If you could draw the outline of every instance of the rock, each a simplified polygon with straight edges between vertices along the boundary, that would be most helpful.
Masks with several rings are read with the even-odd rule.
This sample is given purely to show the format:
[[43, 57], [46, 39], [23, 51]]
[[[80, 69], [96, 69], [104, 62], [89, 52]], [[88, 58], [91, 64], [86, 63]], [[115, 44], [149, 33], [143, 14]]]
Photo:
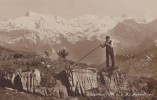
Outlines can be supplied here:
[[102, 72], [100, 72], [98, 76], [100, 77], [98, 79], [101, 85], [102, 83], [104, 87], [102, 88], [104, 89], [100, 89], [103, 87], [101, 86], [99, 90], [101, 90], [101, 92], [105, 93], [110, 94], [111, 92], [115, 94], [113, 95], [125, 95], [127, 94], [131, 95], [133, 93], [141, 93], [145, 92], [140, 88], [140, 85], [135, 85], [134, 81], [135, 82], [131, 77], [130, 77], [123, 73], [119, 70], [115, 70], [110, 76], [110, 77], [106, 74], [107, 72], [106, 73]]
[[57, 82], [52, 91], [51, 92], [52, 95], [59, 98], [64, 98], [68, 97], [67, 88], [64, 86], [62, 84], [59, 80], [55, 81]]
[[98, 88], [97, 75], [97, 70], [95, 69], [76, 69], [72, 70], [72, 78], [70, 82], [71, 83], [72, 91], [74, 91], [76, 95], [88, 96], [87, 95], [87, 91], [97, 88]]
[[45, 96], [47, 96], [47, 88], [45, 87], [40, 86], [41, 79], [41, 75], [39, 70], [37, 69], [32, 70], [28, 71], [22, 71], [21, 69], [17, 69], [16, 71], [11, 74], [7, 72], [3, 72], [5, 73], [2, 75], [0, 75], [0, 86], [2, 87], [6, 87], [6, 89], [10, 89], [12, 88], [18, 91], [19, 92], [25, 91], [33, 93], [35, 93]]
[[13, 91], [15, 89], [11, 88], [5, 87], [5, 89]]
[[36, 93], [43, 96], [48, 96], [47, 89], [46, 87], [38, 86], [36, 86], [34, 90], [34, 93]]
[[35, 87], [36, 86], [40, 85], [41, 79], [40, 71], [38, 69], [34, 69], [33, 73], [32, 73], [34, 80], [33, 79], [34, 82]]
[[46, 62], [41, 62], [42, 65], [46, 64], [44, 63]]
[[52, 65], [47, 65], [47, 68], [50, 68], [51, 66]]
[[24, 91], [32, 92], [33, 93], [36, 87], [40, 85], [41, 80], [40, 71], [38, 69], [34, 69], [36, 70], [30, 71], [22, 72], [22, 70], [18, 70], [14, 73], [13, 74], [11, 80], [13, 84], [14, 88], [18, 88], [17, 87], [21, 90], [26, 90]]
[[78, 69], [68, 70], [64, 70], [55, 76], [55, 78], [61, 81], [64, 86], [66, 86], [68, 93], [68, 95], [83, 96], [88, 96], [89, 92], [94, 90], [94, 89], [98, 88], [97, 75], [97, 70], [93, 68], [94, 69]]

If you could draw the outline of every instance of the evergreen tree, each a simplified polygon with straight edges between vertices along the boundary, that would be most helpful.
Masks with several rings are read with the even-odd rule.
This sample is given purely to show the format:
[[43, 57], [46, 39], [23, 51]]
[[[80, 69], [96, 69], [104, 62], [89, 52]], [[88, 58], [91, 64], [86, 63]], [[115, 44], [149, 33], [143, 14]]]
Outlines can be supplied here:
[[59, 57], [59, 58], [63, 59], [67, 59], [65, 58], [69, 55], [69, 51], [68, 53], [65, 49], [63, 49], [57, 52], [57, 53]]

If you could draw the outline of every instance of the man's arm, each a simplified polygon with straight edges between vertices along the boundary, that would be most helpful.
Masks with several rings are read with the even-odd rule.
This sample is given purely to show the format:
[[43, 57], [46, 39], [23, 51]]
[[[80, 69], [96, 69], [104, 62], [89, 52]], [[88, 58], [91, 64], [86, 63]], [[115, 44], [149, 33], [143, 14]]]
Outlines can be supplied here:
[[106, 42], [105, 44], [111, 47], [113, 47], [113, 45], [112, 41], [110, 41], [111, 43], [110, 44]]
[[106, 41], [105, 43], [100, 45], [103, 49], [106, 45]]

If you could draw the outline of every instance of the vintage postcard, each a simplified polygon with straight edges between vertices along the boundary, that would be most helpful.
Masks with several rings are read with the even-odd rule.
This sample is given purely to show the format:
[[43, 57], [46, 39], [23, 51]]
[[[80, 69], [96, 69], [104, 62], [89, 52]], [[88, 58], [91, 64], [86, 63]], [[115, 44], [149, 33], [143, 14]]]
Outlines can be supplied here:
[[0, 100], [157, 100], [157, 12], [157, 0], [0, 0]]

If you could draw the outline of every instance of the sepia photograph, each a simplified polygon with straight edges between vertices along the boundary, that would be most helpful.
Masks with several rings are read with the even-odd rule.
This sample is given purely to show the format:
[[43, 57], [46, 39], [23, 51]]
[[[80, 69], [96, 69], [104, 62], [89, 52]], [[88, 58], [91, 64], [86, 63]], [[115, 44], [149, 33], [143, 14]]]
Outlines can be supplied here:
[[157, 9], [157, 0], [0, 0], [0, 100], [157, 100]]

